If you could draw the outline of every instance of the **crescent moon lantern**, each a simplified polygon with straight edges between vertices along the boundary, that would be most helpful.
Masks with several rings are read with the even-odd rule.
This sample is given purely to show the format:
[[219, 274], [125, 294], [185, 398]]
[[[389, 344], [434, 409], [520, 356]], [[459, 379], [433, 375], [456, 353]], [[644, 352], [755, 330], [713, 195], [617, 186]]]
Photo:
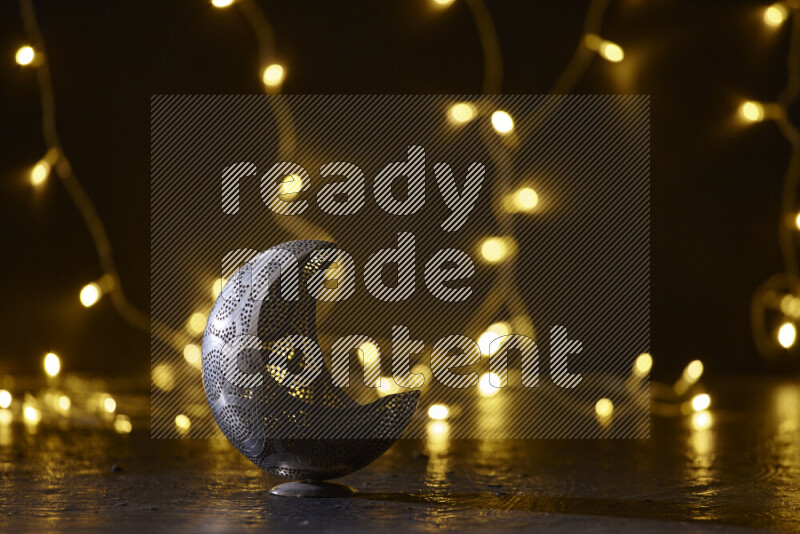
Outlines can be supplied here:
[[[338, 249], [334, 243], [305, 240], [289, 242], [266, 250], [240, 268], [223, 288], [209, 315], [202, 343], [202, 364], [204, 388], [211, 411], [222, 432], [241, 453], [258, 466], [276, 475], [302, 481], [275, 486], [270, 493], [297, 496], [341, 496], [355, 493], [351, 487], [322, 481], [343, 476], [363, 467], [385, 452], [400, 437], [416, 408], [420, 392], [412, 391], [389, 396], [362, 406], [334, 384], [318, 350], [315, 320], [316, 300], [308, 291], [308, 281], [317, 273], [333, 264]], [[300, 350], [284, 344], [287, 337], [302, 341]]]

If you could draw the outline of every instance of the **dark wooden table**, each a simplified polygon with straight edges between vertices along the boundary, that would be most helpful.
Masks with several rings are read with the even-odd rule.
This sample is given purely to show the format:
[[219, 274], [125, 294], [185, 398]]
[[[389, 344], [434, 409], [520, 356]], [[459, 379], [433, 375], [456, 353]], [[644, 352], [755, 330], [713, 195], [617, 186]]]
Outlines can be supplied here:
[[369, 467], [343, 479], [361, 492], [352, 499], [299, 499], [270, 496], [266, 490], [278, 481], [255, 468], [224, 440], [151, 440], [145, 428], [123, 436], [104, 429], [60, 429], [41, 426], [35, 433], [16, 423], [0, 431], [0, 531], [93, 530], [115, 531], [176, 530], [226, 532], [243, 530], [375, 532], [390, 531], [438, 531], [482, 528], [502, 531], [539, 529], [600, 532], [625, 530], [643, 532], [682, 530], [705, 531], [800, 530], [800, 381], [783, 379], [740, 379], [708, 385], [714, 401], [709, 428], [698, 428], [689, 417], [653, 418], [650, 440], [498, 441], [452, 440], [442, 435], [425, 440], [402, 440]]

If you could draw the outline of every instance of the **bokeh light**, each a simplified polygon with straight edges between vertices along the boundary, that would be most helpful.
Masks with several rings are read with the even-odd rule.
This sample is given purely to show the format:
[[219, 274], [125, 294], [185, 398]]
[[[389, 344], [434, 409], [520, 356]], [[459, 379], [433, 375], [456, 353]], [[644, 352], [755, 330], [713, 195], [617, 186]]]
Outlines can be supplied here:
[[43, 361], [43, 366], [45, 371], [48, 376], [54, 377], [58, 375], [61, 369], [61, 364], [59, 356], [51, 352], [46, 354]]
[[100, 298], [101, 294], [101, 290], [100, 286], [96, 283], [93, 282], [86, 285], [81, 289], [79, 297], [82, 305], [87, 308], [92, 306], [97, 303]]
[[15, 59], [18, 64], [23, 66], [30, 65], [33, 61], [35, 57], [35, 52], [33, 48], [29, 45], [25, 45], [18, 49], [15, 55]]
[[504, 111], [500, 111], [498, 110], [491, 114], [491, 121], [492, 125], [497, 132], [501, 134], [506, 134], [511, 132], [514, 128], [514, 122], [510, 114]]

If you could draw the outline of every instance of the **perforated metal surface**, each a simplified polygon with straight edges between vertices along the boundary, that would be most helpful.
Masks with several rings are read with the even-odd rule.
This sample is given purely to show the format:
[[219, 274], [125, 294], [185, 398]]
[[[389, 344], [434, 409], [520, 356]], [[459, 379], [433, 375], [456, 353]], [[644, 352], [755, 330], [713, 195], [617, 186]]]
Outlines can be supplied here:
[[[330, 372], [324, 365], [321, 374], [308, 385], [290, 386], [286, 370], [269, 364], [269, 353], [278, 339], [291, 335], [302, 335], [316, 341], [316, 300], [307, 292], [308, 281], [317, 271], [328, 268], [334, 260], [336, 247], [333, 243], [318, 241], [293, 241], [272, 248], [260, 254], [235, 273], [223, 289], [210, 314], [203, 339], [202, 360], [204, 387], [213, 416], [225, 435], [237, 449], [257, 465], [275, 474], [289, 478], [319, 480], [339, 477], [361, 468], [382, 454], [402, 433], [416, 408], [419, 392], [415, 391], [388, 396], [367, 405], [359, 405], [332, 383]], [[235, 362], [225, 360], [240, 336], [258, 336], [260, 348], [241, 350]], [[293, 373], [300, 373], [308, 362], [299, 350], [293, 350], [285, 354]], [[286, 258], [293, 258], [297, 261], [298, 283], [292, 278], [291, 261]], [[332, 253], [312, 258], [313, 252], [325, 249]], [[229, 380], [233, 372], [237, 376], [236, 385]]]

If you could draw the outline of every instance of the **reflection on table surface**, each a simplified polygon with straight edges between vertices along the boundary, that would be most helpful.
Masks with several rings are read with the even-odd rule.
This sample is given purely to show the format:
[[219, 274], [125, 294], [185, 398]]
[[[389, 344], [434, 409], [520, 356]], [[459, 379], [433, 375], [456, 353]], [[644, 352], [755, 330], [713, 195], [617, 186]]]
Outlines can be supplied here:
[[[109, 425], [73, 427], [0, 421], [0, 530], [80, 529], [103, 528], [139, 530], [147, 525], [217, 531], [240, 529], [324, 528], [351, 531], [373, 531], [379, 528], [413, 530], [456, 530], [479, 526], [510, 530], [528, 528], [658, 531], [676, 527], [671, 521], [693, 521], [692, 528], [714, 530], [736, 528], [800, 529], [800, 382], [761, 380], [728, 380], [708, 387], [714, 398], [713, 408], [682, 417], [653, 417], [650, 440], [467, 440], [451, 438], [449, 420], [430, 420], [423, 440], [401, 440], [374, 464], [342, 480], [359, 489], [358, 497], [347, 500], [301, 500], [267, 495], [267, 489], [280, 481], [254, 467], [224, 440], [151, 440], [145, 427], [126, 434]], [[486, 405], [484, 424], [495, 424], [503, 418], [502, 409]], [[489, 396], [487, 403], [500, 402]]]

